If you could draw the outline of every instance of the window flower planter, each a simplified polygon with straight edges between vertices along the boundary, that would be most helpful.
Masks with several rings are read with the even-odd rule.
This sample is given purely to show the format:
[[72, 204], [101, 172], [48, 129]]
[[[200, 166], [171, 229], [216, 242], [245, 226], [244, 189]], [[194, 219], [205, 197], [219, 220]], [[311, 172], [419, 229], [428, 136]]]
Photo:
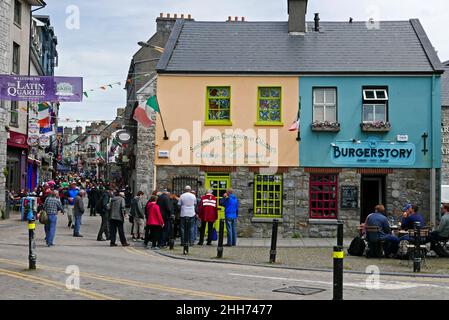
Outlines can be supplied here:
[[361, 127], [362, 131], [369, 132], [389, 132], [391, 128], [391, 124], [388, 122], [378, 121], [380, 122], [371, 122], [361, 123]]
[[336, 122], [322, 121], [316, 121], [311, 124], [312, 131], [316, 131], [333, 132], [339, 132], [340, 130], [340, 123]]

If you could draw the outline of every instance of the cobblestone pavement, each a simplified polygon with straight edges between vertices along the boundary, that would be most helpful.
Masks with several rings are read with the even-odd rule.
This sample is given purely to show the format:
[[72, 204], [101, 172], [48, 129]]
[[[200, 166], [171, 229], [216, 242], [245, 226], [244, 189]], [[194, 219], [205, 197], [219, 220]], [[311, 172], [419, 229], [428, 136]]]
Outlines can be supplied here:
[[[134, 243], [129, 247], [120, 247], [111, 248], [107, 242], [96, 242], [96, 235], [100, 222], [100, 217], [84, 217], [81, 232], [84, 238], [73, 238], [71, 229], [67, 228], [66, 216], [59, 216], [54, 248], [45, 246], [42, 224], [36, 228], [37, 271], [28, 271], [28, 234], [25, 222], [19, 222], [16, 215], [11, 220], [0, 221], [0, 299], [82, 299], [107, 300], [112, 299], [175, 300], [180, 301], [196, 299], [227, 300], [255, 299], [266, 300], [292, 300], [296, 299], [319, 300], [332, 300], [332, 273], [314, 271], [227, 264], [185, 260], [166, 257], [144, 248], [141, 242]], [[449, 295], [449, 279], [415, 277], [381, 276], [378, 282], [372, 282], [372, 276], [364, 274], [344, 274], [344, 298], [369, 300], [378, 299], [446, 299]], [[298, 286], [323, 290], [313, 295], [302, 295], [274, 292], [274, 290], [294, 286]], [[228, 260], [232, 254], [243, 256], [239, 250], [257, 251], [266, 252], [259, 255], [267, 260], [268, 251], [266, 247], [243, 248], [225, 248], [224, 257]], [[321, 255], [327, 257], [326, 263], [317, 266], [329, 266], [329, 248], [314, 249], [306, 247], [315, 257]], [[192, 257], [198, 250], [211, 258], [216, 254], [216, 248], [195, 247], [190, 250]], [[75, 274], [66, 272], [72, 270], [75, 265], [79, 270], [79, 289], [73, 289]], [[285, 257], [281, 249], [278, 262], [293, 258], [289, 252]], [[300, 249], [291, 247], [284, 249], [295, 251]], [[174, 253], [181, 251], [179, 244]], [[170, 253], [167, 249], [161, 253]]]

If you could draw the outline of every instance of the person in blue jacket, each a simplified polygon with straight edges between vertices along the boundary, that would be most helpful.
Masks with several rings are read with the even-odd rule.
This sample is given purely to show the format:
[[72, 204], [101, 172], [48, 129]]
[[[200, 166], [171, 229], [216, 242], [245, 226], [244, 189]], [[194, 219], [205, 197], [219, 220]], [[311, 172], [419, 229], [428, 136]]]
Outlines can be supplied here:
[[239, 205], [237, 197], [233, 193], [232, 189], [228, 189], [220, 200], [220, 205], [225, 208], [225, 215], [227, 234], [227, 242], [226, 246], [236, 246], [237, 236], [236, 226], [236, 222], [238, 217], [238, 211]]

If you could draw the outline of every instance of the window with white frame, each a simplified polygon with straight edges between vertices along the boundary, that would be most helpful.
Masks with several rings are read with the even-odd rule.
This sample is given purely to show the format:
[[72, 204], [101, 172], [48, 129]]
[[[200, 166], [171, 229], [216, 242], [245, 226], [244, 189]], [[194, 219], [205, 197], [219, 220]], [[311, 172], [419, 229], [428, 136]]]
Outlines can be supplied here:
[[337, 122], [337, 88], [313, 88], [313, 120], [314, 122], [318, 121], [322, 122], [326, 121], [331, 122]]
[[363, 104], [362, 119], [363, 123], [382, 122], [388, 122], [388, 94], [387, 89], [383, 88], [363, 88]]

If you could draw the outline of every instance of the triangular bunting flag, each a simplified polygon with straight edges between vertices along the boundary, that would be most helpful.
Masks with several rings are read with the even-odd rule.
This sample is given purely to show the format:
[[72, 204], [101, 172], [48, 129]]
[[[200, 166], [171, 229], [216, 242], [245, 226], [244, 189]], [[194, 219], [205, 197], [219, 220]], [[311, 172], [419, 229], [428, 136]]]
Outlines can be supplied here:
[[160, 112], [159, 106], [158, 104], [157, 97], [155, 96], [151, 96], [147, 101], [146, 105], [147, 105], [151, 108], [156, 112]]
[[84, 95], [87, 99], [88, 97], [88, 96], [87, 92], [83, 92]]
[[112, 88], [112, 84], [107, 85], [111, 88]]
[[106, 90], [106, 87], [104, 86], [99, 87], [104, 90]]

